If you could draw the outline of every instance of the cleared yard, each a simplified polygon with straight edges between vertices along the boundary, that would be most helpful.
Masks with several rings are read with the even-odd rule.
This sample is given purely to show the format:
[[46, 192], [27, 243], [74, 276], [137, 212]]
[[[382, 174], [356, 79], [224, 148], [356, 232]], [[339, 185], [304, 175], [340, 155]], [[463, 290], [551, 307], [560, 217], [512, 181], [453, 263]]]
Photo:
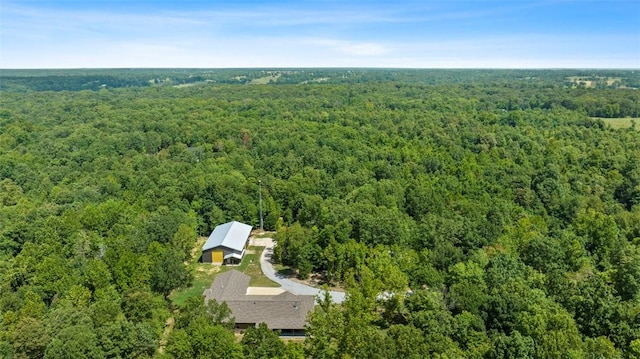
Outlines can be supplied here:
[[191, 287], [173, 291], [169, 297], [173, 304], [180, 306], [190, 297], [201, 296], [204, 290], [209, 287], [218, 274], [233, 269], [243, 272], [251, 277], [250, 286], [255, 287], [267, 287], [276, 288], [280, 285], [276, 283], [264, 276], [260, 267], [259, 259], [264, 247], [250, 246], [240, 265], [234, 266], [233, 265], [219, 266], [206, 263], [201, 263], [197, 262], [200, 256], [200, 251], [203, 241], [199, 240], [192, 252], [193, 259], [191, 265], [194, 275], [194, 279]]

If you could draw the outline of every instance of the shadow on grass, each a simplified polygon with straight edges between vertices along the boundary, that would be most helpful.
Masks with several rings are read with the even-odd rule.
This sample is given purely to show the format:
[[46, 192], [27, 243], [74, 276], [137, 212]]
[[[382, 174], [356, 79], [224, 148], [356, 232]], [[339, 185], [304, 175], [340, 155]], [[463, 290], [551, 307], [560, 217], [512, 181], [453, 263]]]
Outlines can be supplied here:
[[284, 268], [277, 271], [276, 270], [276, 275], [280, 277], [294, 277], [298, 274], [295, 271], [290, 268]]

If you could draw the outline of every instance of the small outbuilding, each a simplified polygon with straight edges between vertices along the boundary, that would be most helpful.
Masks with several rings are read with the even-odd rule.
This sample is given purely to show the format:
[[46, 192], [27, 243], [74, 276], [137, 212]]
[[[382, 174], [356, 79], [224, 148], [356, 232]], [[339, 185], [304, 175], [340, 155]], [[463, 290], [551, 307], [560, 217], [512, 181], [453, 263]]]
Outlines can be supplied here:
[[202, 263], [227, 264], [239, 264], [244, 256], [248, 244], [252, 226], [242, 223], [236, 221], [232, 221], [218, 226], [214, 229], [202, 248]]

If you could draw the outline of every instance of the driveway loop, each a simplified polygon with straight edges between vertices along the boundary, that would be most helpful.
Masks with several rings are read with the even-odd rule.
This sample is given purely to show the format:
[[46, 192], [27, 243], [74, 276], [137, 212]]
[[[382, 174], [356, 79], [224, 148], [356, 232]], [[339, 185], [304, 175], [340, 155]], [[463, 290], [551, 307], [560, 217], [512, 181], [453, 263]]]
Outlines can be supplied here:
[[[276, 273], [275, 269], [273, 268], [271, 260], [273, 253], [274, 243], [272, 238], [260, 238], [260, 245], [264, 245], [265, 247], [260, 258], [260, 262], [261, 268], [265, 276], [275, 282], [281, 285], [282, 288], [296, 295], [307, 295], [322, 296], [323, 290], [290, 280], [282, 275]], [[333, 303], [340, 303], [344, 302], [346, 294], [345, 292], [335, 291], [329, 291]]]

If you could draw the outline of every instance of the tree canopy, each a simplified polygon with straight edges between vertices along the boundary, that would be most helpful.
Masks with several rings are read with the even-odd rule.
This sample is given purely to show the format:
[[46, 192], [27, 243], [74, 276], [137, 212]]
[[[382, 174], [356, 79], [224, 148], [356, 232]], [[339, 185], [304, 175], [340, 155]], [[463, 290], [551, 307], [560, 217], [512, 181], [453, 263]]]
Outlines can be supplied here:
[[[176, 325], [167, 342], [164, 354], [176, 357], [216, 357], [224, 347], [228, 357], [439, 357], [534, 358], [577, 357], [635, 358], [640, 352], [640, 134], [635, 127], [614, 129], [600, 118], [639, 117], [638, 71], [518, 70], [397, 70], [302, 69], [285, 71], [270, 84], [251, 84], [272, 70], [221, 70], [199, 75], [197, 70], [4, 71], [0, 80], [0, 339], [0, 354], [9, 357], [156, 357], [167, 318], [175, 316]], [[264, 228], [277, 231], [275, 258], [304, 277], [314, 272], [347, 289], [347, 300], [342, 306], [326, 302], [310, 318], [306, 344], [281, 346], [264, 327], [253, 328], [239, 344], [230, 332], [232, 320], [222, 307], [187, 302], [176, 317], [166, 296], [174, 289], [190, 285], [192, 276], [183, 263], [198, 236], [208, 235], [217, 224], [233, 220], [259, 225], [258, 181], [262, 181]], [[571, 77], [620, 78], [616, 85], [583, 86]]]

